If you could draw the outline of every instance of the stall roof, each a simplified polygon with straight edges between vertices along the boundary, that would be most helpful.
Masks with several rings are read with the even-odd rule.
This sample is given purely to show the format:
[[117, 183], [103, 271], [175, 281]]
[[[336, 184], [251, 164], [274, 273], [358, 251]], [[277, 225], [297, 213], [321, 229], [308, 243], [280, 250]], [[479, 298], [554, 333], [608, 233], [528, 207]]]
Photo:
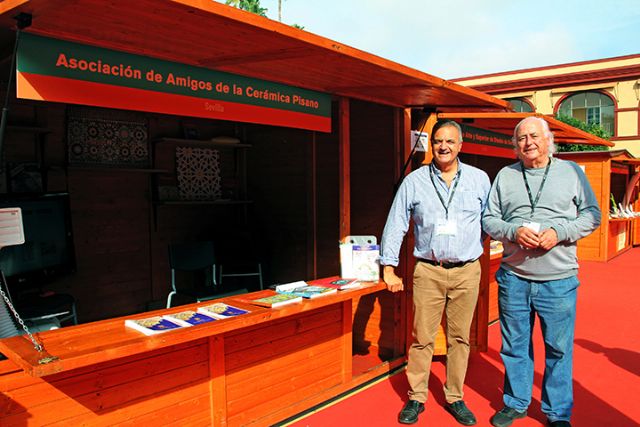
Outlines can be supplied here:
[[438, 119], [444, 119], [459, 120], [470, 125], [503, 134], [512, 135], [515, 127], [520, 120], [529, 117], [538, 117], [542, 118], [548, 122], [550, 128], [554, 135], [554, 142], [558, 144], [575, 144], [602, 145], [611, 147], [616, 144], [583, 131], [549, 116], [538, 113], [478, 112], [467, 112], [465, 113], [438, 113]]
[[326, 93], [401, 107], [435, 106], [446, 109], [508, 110], [508, 103], [483, 93], [433, 76], [314, 34], [210, 0], [113, 0], [108, 2], [96, 0], [5, 0], [0, 3], [0, 28], [15, 28], [14, 16], [19, 12], [31, 13], [33, 17], [32, 25], [24, 30], [40, 35], [168, 60], [319, 91]]

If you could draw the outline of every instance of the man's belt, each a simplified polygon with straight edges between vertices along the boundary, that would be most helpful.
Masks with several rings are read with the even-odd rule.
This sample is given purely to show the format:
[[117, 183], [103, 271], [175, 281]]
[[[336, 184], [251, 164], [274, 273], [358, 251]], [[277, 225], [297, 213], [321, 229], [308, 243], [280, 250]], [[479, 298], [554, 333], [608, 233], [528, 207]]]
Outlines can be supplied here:
[[453, 262], [433, 261], [435, 260], [424, 259], [418, 258], [417, 261], [448, 269], [461, 267], [467, 264], [475, 262], [477, 259], [470, 260], [466, 261]]

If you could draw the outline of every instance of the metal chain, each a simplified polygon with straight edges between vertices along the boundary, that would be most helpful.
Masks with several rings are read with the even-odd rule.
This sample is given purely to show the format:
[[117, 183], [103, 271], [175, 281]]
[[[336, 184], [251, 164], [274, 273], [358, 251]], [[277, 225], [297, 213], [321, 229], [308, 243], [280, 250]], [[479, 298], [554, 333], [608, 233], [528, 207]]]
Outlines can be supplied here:
[[17, 321], [33, 343], [35, 349], [39, 352], [43, 352], [43, 346], [37, 341], [33, 335], [29, 330], [22, 318], [21, 318], [11, 302], [8, 296], [4, 291], [0, 283], [0, 294], [11, 311]]

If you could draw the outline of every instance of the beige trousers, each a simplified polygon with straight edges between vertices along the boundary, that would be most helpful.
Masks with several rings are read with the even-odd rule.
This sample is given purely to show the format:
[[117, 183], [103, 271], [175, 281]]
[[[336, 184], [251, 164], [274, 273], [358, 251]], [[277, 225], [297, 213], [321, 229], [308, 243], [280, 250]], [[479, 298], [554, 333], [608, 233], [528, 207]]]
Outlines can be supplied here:
[[443, 311], [446, 311], [446, 326], [445, 330], [447, 339], [446, 380], [444, 391], [447, 403], [451, 403], [463, 399], [463, 386], [467, 368], [470, 348], [469, 338], [471, 325], [478, 296], [481, 269], [479, 260], [477, 260], [461, 267], [447, 269], [422, 262], [417, 262], [414, 272], [413, 301], [414, 306], [413, 343], [409, 349], [407, 371], [407, 376], [410, 387], [409, 395], [411, 400], [426, 402], [428, 393], [428, 382], [436, 335], [442, 318]]

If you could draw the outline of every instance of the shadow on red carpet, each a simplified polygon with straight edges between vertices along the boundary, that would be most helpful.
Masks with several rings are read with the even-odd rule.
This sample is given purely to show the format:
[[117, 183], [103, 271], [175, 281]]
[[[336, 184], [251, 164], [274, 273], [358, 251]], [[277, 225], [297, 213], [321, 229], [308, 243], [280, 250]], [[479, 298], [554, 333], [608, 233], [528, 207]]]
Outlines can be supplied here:
[[[640, 405], [637, 398], [640, 394], [640, 334], [637, 327], [640, 296], [640, 281], [637, 276], [640, 263], [640, 248], [635, 248], [606, 263], [581, 262], [574, 356], [574, 397], [575, 403], [572, 424], [578, 427], [640, 427]], [[397, 415], [407, 398], [408, 385], [403, 370], [401, 372], [292, 424], [297, 427], [318, 427], [344, 425], [369, 427], [402, 425], [397, 422]], [[498, 323], [489, 327], [489, 352], [471, 355], [465, 387], [465, 400], [478, 419], [478, 426], [490, 426], [489, 419], [502, 405], [503, 368], [500, 357], [500, 332]], [[460, 426], [444, 408], [443, 384], [445, 377], [444, 358], [435, 358], [432, 366], [429, 384], [430, 396], [416, 426]], [[544, 347], [537, 322], [534, 337], [535, 366], [533, 398], [526, 418], [514, 422], [513, 427], [546, 426], [546, 418], [540, 409], [541, 384], [544, 367]]]

